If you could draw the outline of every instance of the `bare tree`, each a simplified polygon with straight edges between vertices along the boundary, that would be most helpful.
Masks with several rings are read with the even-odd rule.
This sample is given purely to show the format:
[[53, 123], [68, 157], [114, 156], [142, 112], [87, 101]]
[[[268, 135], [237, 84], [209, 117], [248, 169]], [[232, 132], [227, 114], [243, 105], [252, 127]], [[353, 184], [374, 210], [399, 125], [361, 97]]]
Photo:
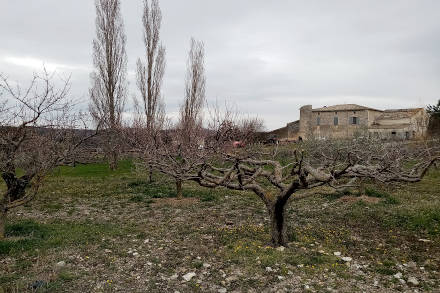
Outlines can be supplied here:
[[184, 102], [180, 110], [180, 119], [179, 123], [182, 128], [189, 129], [201, 125], [203, 117], [202, 114], [203, 106], [205, 102], [205, 87], [206, 81], [204, 63], [204, 45], [202, 41], [197, 41], [193, 38], [191, 38], [190, 47], [187, 63], [187, 72], [185, 84], [185, 95]]
[[270, 217], [270, 227], [272, 242], [274, 246], [287, 245], [286, 205], [291, 197], [297, 200], [314, 194], [312, 191], [295, 195], [299, 191], [317, 188], [323, 186], [329, 186], [336, 189], [357, 186], [359, 179], [366, 178], [382, 182], [416, 182], [421, 180], [431, 166], [440, 159], [440, 154], [437, 146], [425, 147], [393, 143], [383, 144], [376, 141], [356, 140], [358, 141], [310, 142], [301, 149], [270, 153], [266, 153], [248, 150], [235, 152], [222, 153], [221, 157], [214, 157], [201, 168], [198, 175], [193, 177], [200, 185], [212, 188], [220, 186], [235, 190], [245, 190], [254, 192], [264, 203]]
[[158, 145], [154, 148], [148, 150], [144, 155], [144, 161], [160, 172], [166, 174], [174, 179], [176, 184], [177, 198], [182, 198], [182, 183], [192, 179], [197, 170], [203, 163], [208, 151], [204, 146], [207, 133], [202, 124], [202, 113], [205, 97], [204, 47], [202, 42], [198, 42], [191, 38], [191, 47], [188, 58], [188, 66], [185, 87], [185, 97], [180, 109], [179, 121], [173, 127], [167, 127], [159, 133]]
[[[62, 80], [60, 87], [54, 87], [54, 76], [45, 70], [42, 74], [34, 76], [29, 86], [25, 88], [10, 82], [6, 76], [0, 74], [0, 95], [3, 91], [0, 103], [0, 174], [6, 185], [6, 191], [0, 193], [0, 239], [5, 238], [5, 227], [8, 210], [26, 204], [35, 198], [45, 176], [52, 168], [65, 162], [67, 157], [73, 153], [86, 138], [79, 136], [75, 129], [79, 120], [77, 115], [71, 115], [71, 109], [72, 103], [67, 98], [70, 86], [69, 79]], [[23, 176], [19, 170], [24, 171]]]
[[95, 0], [96, 12], [96, 37], [93, 43], [93, 62], [96, 69], [91, 75], [92, 86], [90, 90], [91, 103], [90, 104], [90, 111], [95, 121], [102, 124], [106, 140], [106, 151], [109, 161], [110, 169], [116, 169], [118, 160], [120, 145], [121, 142], [119, 136], [127, 91], [126, 75], [127, 59], [125, 47], [126, 41], [126, 37], [120, 9], [121, 4], [119, 0]]
[[160, 8], [157, 0], [152, 0], [151, 5], [150, 5], [148, 0], [144, 0], [143, 29], [143, 39], [146, 50], [146, 58], [145, 63], [139, 58], [137, 62], [137, 85], [141, 94], [146, 118], [147, 129], [153, 129], [157, 116], [160, 115], [161, 109], [161, 88], [166, 64], [165, 57], [165, 48], [160, 42], [160, 30], [162, 17]]
[[[155, 144], [154, 133], [162, 127], [164, 108], [161, 96], [161, 88], [166, 65], [165, 56], [165, 48], [160, 42], [160, 32], [162, 17], [161, 11], [159, 5], [158, 0], [152, 0], [151, 5], [148, 0], [144, 0], [144, 11], [142, 19], [143, 27], [143, 39], [146, 51], [145, 63], [139, 58], [137, 62], [137, 85], [140, 92], [143, 104], [143, 110], [145, 114], [146, 123], [145, 127], [147, 132], [151, 137], [152, 148], [158, 147]], [[152, 180], [152, 168], [150, 165], [149, 170], [149, 175], [150, 183]]]

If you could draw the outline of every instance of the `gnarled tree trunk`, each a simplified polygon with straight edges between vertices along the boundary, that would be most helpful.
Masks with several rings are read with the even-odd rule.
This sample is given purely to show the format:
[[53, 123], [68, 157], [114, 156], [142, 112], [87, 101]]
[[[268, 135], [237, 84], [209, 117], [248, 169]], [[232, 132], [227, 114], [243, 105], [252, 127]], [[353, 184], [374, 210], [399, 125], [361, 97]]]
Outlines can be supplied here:
[[116, 170], [118, 166], [118, 152], [116, 150], [112, 150], [110, 154], [109, 161], [109, 166], [112, 171]]
[[286, 213], [286, 206], [287, 200], [283, 198], [277, 198], [267, 206], [270, 218], [270, 231], [272, 240], [272, 244], [276, 247], [281, 246], [287, 246], [288, 241], [287, 236], [287, 224], [285, 219]]
[[182, 181], [180, 180], [176, 180], [176, 187], [177, 199], [179, 199], [179, 200], [183, 198], [182, 185]]
[[7, 186], [7, 190], [0, 202], [0, 240], [5, 238], [5, 230], [7, 218], [7, 210], [8, 210], [7, 206], [9, 201], [13, 202], [19, 200], [24, 197], [25, 197], [26, 193], [26, 188], [30, 183], [34, 175], [25, 175], [19, 178], [14, 173], [10, 172], [3, 172], [2, 177]]
[[149, 183], [152, 183], [153, 181], [153, 168], [151, 164], [149, 164]]
[[3, 240], [5, 237], [5, 232], [7, 216], [7, 211], [6, 207], [3, 203], [1, 204], [0, 205], [0, 240]]

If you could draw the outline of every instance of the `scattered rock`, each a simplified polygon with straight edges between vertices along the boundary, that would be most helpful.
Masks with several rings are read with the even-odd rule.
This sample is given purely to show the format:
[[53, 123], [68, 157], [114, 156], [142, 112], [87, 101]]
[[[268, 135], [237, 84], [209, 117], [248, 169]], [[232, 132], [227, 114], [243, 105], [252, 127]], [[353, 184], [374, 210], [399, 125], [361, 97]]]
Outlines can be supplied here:
[[285, 248], [284, 246], [279, 246], [279, 248], [278, 246], [276, 250], [282, 252], [286, 249]]
[[105, 249], [104, 252], [106, 253], [110, 253], [113, 251], [109, 249]]
[[203, 267], [205, 268], [209, 268], [212, 266], [208, 263], [203, 263]]
[[225, 279], [227, 283], [228, 282], [233, 282], [238, 280], [238, 276], [230, 276]]
[[402, 273], [401, 272], [397, 272], [399, 273], [394, 274], [394, 278], [399, 279], [403, 278], [402, 277]]
[[134, 252], [133, 255], [134, 257], [138, 257], [139, 255], [139, 253], [138, 252]]
[[57, 263], [56, 266], [56, 267], [60, 268], [65, 266], [66, 265], [65, 261], [61, 261]]
[[175, 274], [171, 276], [170, 279], [171, 280], [175, 280], [179, 277], [177, 276], [179, 275]]
[[183, 276], [183, 279], [186, 281], [190, 281], [195, 275], [196, 277], [196, 273], [192, 272], [190, 272], [186, 274]]
[[218, 288], [218, 293], [226, 293], [227, 291], [227, 289], [225, 288], [220, 288], [219, 290]]
[[335, 256], [341, 256], [341, 252], [337, 251], [333, 253]]
[[424, 239], [418, 239], [418, 241], [427, 243], [428, 242], [432, 242], [432, 240]]
[[280, 280], [283, 280], [285, 278], [282, 276], [278, 276], [276, 277]]
[[345, 262], [351, 262], [352, 260], [352, 258], [350, 257], [342, 257], [341, 259]]
[[419, 285], [419, 281], [414, 277], [409, 277], [407, 281], [408, 283], [414, 286], [418, 286]]
[[274, 270], [270, 267], [267, 267], [265, 268], [266, 272], [271, 272]]
[[417, 268], [417, 264], [414, 262], [412, 261], [407, 263], [407, 267], [410, 268], [414, 269]]

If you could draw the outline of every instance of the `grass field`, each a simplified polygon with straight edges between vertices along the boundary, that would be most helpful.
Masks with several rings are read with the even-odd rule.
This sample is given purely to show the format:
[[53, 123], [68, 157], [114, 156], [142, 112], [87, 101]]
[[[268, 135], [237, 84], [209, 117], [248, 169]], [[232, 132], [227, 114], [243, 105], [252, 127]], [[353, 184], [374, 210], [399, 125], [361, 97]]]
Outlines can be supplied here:
[[[440, 292], [440, 170], [432, 170], [422, 182], [410, 185], [368, 185], [364, 195], [335, 193], [325, 189], [317, 190], [315, 196], [292, 202], [289, 206], [290, 246], [284, 249], [273, 249], [269, 244], [268, 220], [264, 206], [254, 194], [221, 189], [209, 190], [190, 184], [184, 184], [184, 200], [174, 200], [174, 184], [156, 174], [155, 183], [149, 184], [144, 176], [134, 173], [130, 161], [123, 161], [117, 171], [110, 172], [105, 164], [60, 168], [48, 177], [38, 198], [26, 206], [10, 211], [7, 229], [7, 240], [0, 242], [0, 292], [21, 292], [35, 288], [40, 292], [300, 292], [308, 290], [312, 292]], [[189, 273], [196, 274], [189, 281], [183, 279]], [[351, 257], [350, 261], [341, 257]]]

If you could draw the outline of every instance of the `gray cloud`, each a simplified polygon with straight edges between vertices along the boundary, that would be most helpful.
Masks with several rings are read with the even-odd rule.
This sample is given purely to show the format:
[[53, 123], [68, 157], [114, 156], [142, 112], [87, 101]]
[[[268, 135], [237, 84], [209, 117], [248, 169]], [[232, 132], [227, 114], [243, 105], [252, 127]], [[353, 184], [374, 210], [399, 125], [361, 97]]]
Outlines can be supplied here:
[[[265, 120], [268, 128], [280, 127], [298, 117], [298, 107], [304, 104], [319, 106], [341, 103], [357, 103], [379, 108], [412, 107], [434, 103], [440, 96], [440, 2], [436, 0], [382, 0], [296, 1], [228, 0], [220, 1], [190, 0], [184, 1], [162, 0], [163, 21], [162, 40], [167, 49], [167, 69], [164, 82], [164, 95], [168, 112], [175, 112], [182, 98], [187, 49], [191, 35], [204, 41], [206, 49], [207, 92], [210, 101], [225, 100], [236, 105], [243, 112], [257, 115]], [[58, 68], [59, 72], [72, 75], [72, 95], [84, 99], [82, 107], [86, 108], [91, 64], [91, 43], [94, 36], [94, 0], [48, 0], [32, 1], [0, 0], [0, 70], [21, 82], [26, 81], [43, 60], [49, 68]], [[122, 7], [128, 41], [129, 70], [133, 72], [136, 59], [143, 55], [140, 18], [142, 13], [142, 0], [123, 0]], [[135, 94], [133, 75], [129, 75], [131, 94]]]

